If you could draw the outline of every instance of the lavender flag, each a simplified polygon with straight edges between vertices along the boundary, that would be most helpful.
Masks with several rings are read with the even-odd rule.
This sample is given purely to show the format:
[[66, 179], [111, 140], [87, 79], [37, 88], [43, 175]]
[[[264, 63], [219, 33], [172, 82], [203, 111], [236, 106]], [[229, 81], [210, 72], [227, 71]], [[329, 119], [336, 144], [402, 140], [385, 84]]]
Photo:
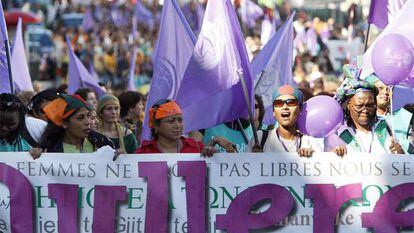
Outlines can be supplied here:
[[411, 23], [414, 22], [414, 16], [413, 12], [414, 6], [414, 0], [409, 0], [401, 9], [395, 16], [395, 20], [391, 21], [373, 43], [368, 49], [363, 56], [363, 66], [360, 78], [363, 79], [375, 72], [374, 71], [371, 60], [372, 60], [372, 51], [374, 47], [376, 42], [380, 40], [383, 37], [389, 34], [394, 33], [400, 34], [404, 36], [408, 39], [414, 44], [414, 28]]
[[176, 0], [166, 0], [163, 5], [162, 14], [158, 39], [155, 47], [153, 60], [154, 62], [154, 71], [146, 108], [146, 112], [144, 122], [142, 139], [150, 139], [150, 131], [148, 127], [148, 112], [151, 106], [161, 99], [168, 98], [175, 99], [183, 77], [186, 68], [191, 57], [196, 39], [177, 4]]
[[5, 41], [9, 39], [8, 38], [7, 29], [3, 12], [2, 4], [0, 4], [0, 93], [11, 93], [10, 86], [8, 67], [6, 52]]
[[101, 82], [100, 81], [98, 74], [96, 73], [94, 69], [94, 65], [93, 61], [89, 61], [89, 65], [88, 69], [89, 67], [88, 71], [93, 78], [96, 82], [97, 83]]
[[81, 26], [84, 31], [86, 31], [93, 30], [95, 27], [95, 21], [93, 15], [92, 9], [89, 7], [88, 7], [85, 12], [83, 21]]
[[393, 20], [398, 13], [398, 12], [403, 6], [407, 0], [371, 0], [369, 15], [368, 19], [368, 23], [376, 25], [378, 28], [383, 29]]
[[106, 93], [101, 89], [99, 85], [79, 59], [73, 51], [70, 42], [68, 38], [66, 38], [66, 42], [68, 47], [69, 59], [69, 72], [68, 89], [68, 93], [71, 94], [75, 93], [79, 88], [90, 88], [95, 91], [96, 94], [100, 97]]
[[402, 108], [407, 104], [411, 104], [414, 103], [414, 88], [396, 85], [393, 89], [392, 104], [393, 111], [396, 111]]
[[241, 13], [241, 19], [244, 24], [249, 28], [254, 28], [256, 22], [263, 14], [264, 13], [262, 8], [261, 8], [251, 0], [244, 0], [244, 5], [243, 2], [240, 9]]
[[292, 66], [293, 64], [293, 24], [292, 26], [293, 18], [295, 13], [293, 13], [281, 28], [277, 32], [254, 59], [251, 64], [252, 69], [252, 73], [255, 78], [255, 94], [258, 94], [262, 96], [263, 102], [268, 114], [264, 123], [269, 124], [274, 122], [272, 104], [272, 92], [279, 86], [289, 84], [293, 84]]
[[23, 42], [22, 27], [22, 20], [23, 19], [19, 18], [12, 51], [11, 60], [11, 64], [13, 75], [13, 80], [16, 88], [16, 92], [27, 91], [33, 91], [33, 88], [27, 61]]
[[133, 51], [131, 55], [130, 68], [129, 75], [128, 86], [128, 90], [130, 91], [134, 91], [136, 90], [135, 83], [135, 75], [136, 59], [138, 50], [137, 47], [134, 46]]
[[[220, 35], [222, 40], [226, 42], [226, 46], [233, 48], [233, 56], [222, 56], [219, 63], [224, 64], [234, 63], [228, 66], [218, 65], [212, 69], [222, 69], [219, 73], [225, 76], [217, 76], [215, 72], [207, 69], [202, 75], [212, 73], [214, 78], [224, 78], [233, 81], [237, 79], [237, 71], [242, 71], [247, 85], [249, 99], [252, 104], [254, 100], [253, 91], [253, 82], [246, 49], [243, 36], [241, 30], [234, 8], [229, 1], [218, 0], [210, 0], [208, 4], [201, 34], [198, 41], [206, 40], [203, 30], [216, 31], [212, 36], [216, 36], [215, 33], [222, 32], [223, 26], [221, 22], [225, 22], [226, 29], [228, 29], [227, 33]], [[207, 94], [205, 98], [197, 102], [188, 101], [194, 97], [190, 95], [182, 96], [190, 105], [183, 107], [184, 120], [186, 132], [212, 127], [221, 123], [235, 120], [242, 117], [247, 117], [247, 108], [241, 83], [238, 79], [235, 84], [219, 92], [213, 90]], [[206, 47], [205, 54], [210, 52], [216, 47], [210, 47], [210, 51]], [[222, 60], [232, 58], [233, 60], [222, 63]], [[214, 56], [210, 56], [209, 62], [214, 60]], [[223, 17], [218, 19], [213, 14]], [[211, 37], [212, 41], [216, 41], [217, 38]], [[204, 87], [211, 90], [208, 85]], [[180, 92], [183, 88], [183, 83], [180, 89]], [[213, 30], [212, 24], [216, 25]], [[222, 38], [225, 36], [229, 36], [229, 38]]]
[[203, 19], [205, 11], [204, 10], [203, 6], [197, 1], [192, 0], [185, 4], [182, 11], [186, 18], [190, 26], [193, 30], [196, 35], [200, 34]]
[[226, 90], [239, 83], [240, 80], [237, 71], [242, 68], [246, 76], [246, 80], [250, 78], [250, 72], [244, 68], [250, 67], [241, 67], [243, 56], [243, 52], [245, 52], [244, 39], [241, 35], [243, 42], [243, 47], [238, 47], [235, 30], [230, 19], [229, 13], [226, 9], [225, 1], [221, 0], [213, 0], [208, 2], [204, 19], [201, 31], [195, 46], [193, 54], [187, 68], [179, 91], [177, 95], [177, 101], [181, 107], [185, 107], [195, 102], [200, 101], [209, 96], [214, 95]]
[[151, 28], [155, 27], [154, 26], [154, 17], [153, 13], [149, 10], [142, 4], [142, 0], [137, 0], [135, 8], [134, 13], [137, 19], [137, 22], [146, 24]]

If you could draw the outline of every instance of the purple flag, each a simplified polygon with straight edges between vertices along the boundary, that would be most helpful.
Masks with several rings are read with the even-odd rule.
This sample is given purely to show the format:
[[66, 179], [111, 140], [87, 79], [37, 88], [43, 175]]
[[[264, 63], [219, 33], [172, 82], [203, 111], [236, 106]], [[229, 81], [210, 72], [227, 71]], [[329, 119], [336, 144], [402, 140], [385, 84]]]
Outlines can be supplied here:
[[392, 107], [394, 112], [402, 108], [407, 104], [409, 104], [414, 103], [414, 88], [402, 86], [395, 86], [393, 89], [392, 103]]
[[66, 42], [68, 47], [69, 59], [69, 72], [68, 89], [68, 93], [71, 94], [75, 93], [79, 88], [90, 88], [95, 91], [96, 94], [100, 97], [106, 94], [100, 87], [98, 83], [92, 76], [80, 60], [73, 51], [70, 42], [68, 38], [66, 38]]
[[368, 19], [368, 23], [376, 25], [378, 28], [383, 29], [387, 26], [389, 22], [391, 22], [398, 12], [403, 6], [407, 0], [371, 0], [369, 15]]
[[130, 70], [129, 74], [128, 89], [130, 91], [134, 91], [136, 90], [135, 83], [135, 75], [136, 59], [138, 50], [136, 46], [134, 46], [132, 54], [131, 53]]
[[236, 30], [230, 20], [229, 12], [226, 9], [225, 1], [221, 0], [212, 0], [207, 3], [207, 7], [201, 31], [195, 46], [193, 54], [187, 68], [179, 91], [177, 95], [177, 101], [181, 107], [185, 107], [195, 102], [200, 101], [209, 96], [217, 94], [232, 87], [240, 82], [237, 71], [243, 69], [246, 79], [250, 79], [250, 75], [249, 66], [245, 67], [241, 67], [244, 51], [245, 53], [244, 38], [240, 36], [243, 41], [243, 47], [238, 47], [237, 40], [238, 40]]
[[33, 91], [33, 88], [27, 61], [23, 42], [22, 27], [22, 20], [23, 19], [19, 18], [13, 46], [11, 58], [11, 64], [13, 75], [13, 80], [15, 85], [16, 93], [23, 91]]
[[150, 131], [148, 127], [148, 112], [151, 106], [161, 99], [169, 98], [171, 99], [175, 99], [178, 90], [186, 68], [191, 57], [196, 39], [177, 4], [176, 0], [165, 0], [163, 7], [159, 35], [154, 52], [153, 62], [154, 60], [154, 71], [150, 90], [147, 103], [142, 136], [143, 139], [150, 139]]
[[94, 29], [95, 27], [95, 23], [92, 10], [90, 7], [88, 7], [85, 12], [84, 17], [82, 24], [82, 28], [84, 31], [88, 31]]
[[267, 112], [264, 123], [269, 124], [274, 122], [272, 103], [272, 95], [274, 90], [279, 86], [289, 84], [293, 84], [292, 65], [293, 67], [293, 26], [292, 24], [295, 13], [293, 13], [281, 28], [277, 32], [254, 59], [251, 64], [253, 77], [255, 77], [255, 94], [258, 94], [262, 96], [263, 102]]
[[8, 40], [8, 38], [7, 29], [3, 12], [2, 4], [0, 4], [0, 81], [0, 93], [9, 93], [11, 92], [10, 87], [9, 75], [8, 70], [8, 66], [6, 54], [6, 49], [4, 41]]
[[[212, 74], [214, 78], [219, 79], [224, 78], [230, 80], [229, 82], [221, 82], [227, 84], [237, 80], [235, 84], [223, 89], [219, 92], [212, 90], [208, 83], [204, 88], [211, 90], [210, 94], [203, 91], [206, 97], [199, 101], [191, 101], [193, 95], [182, 95], [182, 100], [191, 103], [187, 106], [183, 107], [184, 120], [186, 132], [212, 127], [221, 123], [235, 120], [242, 117], [247, 117], [247, 107], [241, 83], [237, 75], [237, 71], [242, 71], [246, 82], [250, 102], [253, 103], [254, 99], [253, 92], [253, 82], [246, 49], [243, 36], [241, 30], [234, 8], [229, 1], [215, 0], [210, 0], [208, 3], [201, 33], [197, 43], [202, 42], [207, 39], [203, 31], [206, 33], [210, 30], [212, 42], [219, 40], [213, 36], [221, 36], [220, 40], [225, 41], [225, 46], [234, 49], [231, 56], [221, 56], [220, 64], [210, 70], [204, 70], [200, 77], [196, 76], [192, 78], [208, 78], [208, 73]], [[212, 47], [205, 47], [205, 51], [201, 50], [202, 54], [211, 54], [219, 43]], [[218, 58], [208, 55], [210, 59], [205, 62], [211, 62]], [[216, 34], [222, 32], [224, 26], [228, 31], [223, 34]], [[180, 90], [187, 91], [182, 84]], [[234, 60], [223, 62], [222, 61], [230, 58]], [[224, 76], [217, 76], [218, 72]], [[211, 28], [212, 24], [217, 27]], [[211, 79], [211, 82], [218, 82]], [[223, 26], [221, 22], [226, 22]], [[222, 37], [228, 36], [227, 39]], [[224, 18], [217, 18], [219, 16]], [[223, 69], [219, 71], [216, 69]]]
[[182, 11], [186, 18], [191, 28], [192, 28], [196, 35], [198, 35], [201, 29], [202, 24], [205, 11], [203, 6], [197, 1], [192, 0], [194, 1], [190, 1], [186, 4], [184, 6]]
[[398, 13], [396, 13], [395, 18], [382, 32], [363, 55], [363, 66], [360, 78], [363, 79], [375, 72], [374, 71], [371, 60], [372, 60], [372, 51], [377, 41], [379, 41], [383, 37], [389, 34], [394, 33], [400, 34], [404, 36], [408, 39], [414, 44], [414, 29], [411, 22], [414, 22], [414, 16], [413, 12], [414, 6], [414, 1], [410, 0], [404, 5]]
[[133, 15], [132, 18], [132, 31], [131, 29], [132, 38], [135, 40], [138, 36], [137, 23], [138, 25], [137, 19], [135, 15]]
[[94, 65], [93, 61], [89, 61], [89, 69], [88, 71], [96, 82], [97, 83], [101, 82], [100, 81], [98, 74], [96, 73], [94, 69]]
[[256, 22], [263, 14], [264, 13], [262, 8], [261, 8], [251, 0], [244, 0], [244, 4], [243, 2], [240, 9], [241, 13], [241, 19], [244, 24], [249, 28], [254, 28]]
[[154, 17], [153, 13], [149, 10], [142, 4], [142, 0], [137, 0], [135, 8], [134, 13], [137, 19], [137, 22], [146, 24], [151, 28], [155, 27], [154, 26]]

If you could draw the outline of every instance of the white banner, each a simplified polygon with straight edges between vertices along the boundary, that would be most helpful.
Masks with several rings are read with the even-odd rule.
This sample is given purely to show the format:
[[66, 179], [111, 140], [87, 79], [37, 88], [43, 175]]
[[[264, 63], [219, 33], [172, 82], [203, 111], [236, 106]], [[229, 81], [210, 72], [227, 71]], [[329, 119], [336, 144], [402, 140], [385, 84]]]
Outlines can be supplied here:
[[[365, 228], [361, 226], [376, 225], [372, 221], [383, 216], [382, 223], [409, 225], [400, 232], [414, 232], [411, 223], [399, 223], [385, 219], [399, 212], [413, 214], [413, 203], [401, 203], [405, 198], [398, 193], [414, 197], [414, 159], [410, 156], [355, 154], [346, 156], [342, 159], [331, 153], [316, 154], [311, 158], [300, 158], [295, 154], [219, 154], [207, 159], [194, 154], [122, 155], [114, 162], [110, 153], [92, 154], [43, 154], [40, 159], [34, 160], [26, 153], [0, 153], [0, 162], [14, 168], [28, 179], [33, 190], [33, 203], [34, 209], [33, 220], [36, 233], [64, 232], [58, 229], [58, 208], [70, 205], [60, 200], [54, 201], [48, 198], [48, 184], [67, 184], [78, 185], [78, 196], [71, 193], [65, 193], [66, 197], [79, 197], [77, 225], [79, 232], [104, 232], [92, 228], [93, 223], [99, 225], [92, 208], [95, 204], [95, 189], [96, 185], [113, 186], [126, 186], [126, 200], [116, 202], [117, 208], [115, 224], [115, 232], [133, 233], [138, 232], [158, 232], [150, 229], [146, 225], [147, 185], [150, 179], [139, 177], [139, 166], [148, 167], [144, 162], [168, 163], [168, 180], [169, 184], [166, 188], [169, 199], [168, 232], [190, 232], [187, 214], [186, 184], [184, 179], [178, 176], [178, 161], [206, 161], [207, 168], [206, 201], [207, 214], [205, 232], [219, 232], [216, 222], [217, 215], [233, 211], [233, 217], [228, 219], [230, 226], [235, 220], [238, 226], [226, 228], [230, 232], [242, 232], [240, 228], [265, 229], [259, 232], [278, 232], [282, 233], [295, 232], [330, 232], [331, 226], [337, 228], [339, 233], [346, 232], [355, 233], [372, 232], [373, 228]], [[5, 184], [0, 185], [0, 232], [11, 232], [10, 211], [14, 207], [10, 204], [9, 191]], [[397, 192], [399, 208], [391, 206], [392, 201], [388, 200], [388, 208], [385, 212], [380, 210], [363, 224], [361, 219], [361, 213], [372, 213], [377, 202], [385, 193], [394, 188]], [[272, 203], [267, 203], [244, 213], [242, 209], [244, 204], [267, 193], [270, 189]], [[341, 209], [340, 214], [336, 217], [335, 205], [339, 210], [348, 194], [363, 197], [349, 202], [349, 208]], [[324, 188], [315, 186], [313, 191], [309, 190], [308, 197], [313, 195], [314, 201], [305, 197], [305, 185], [325, 184]], [[330, 189], [327, 184], [333, 184], [337, 187], [353, 184], [348, 190], [342, 189], [330, 196], [329, 192], [334, 192], [333, 185]], [[8, 175], [5, 166], [0, 166], [0, 178], [3, 183]], [[281, 185], [288, 195], [275, 189]], [[406, 186], [404, 191], [397, 191], [398, 186]], [[144, 172], [158, 174], [156, 170], [151, 169]], [[69, 225], [71, 219], [59, 219]], [[263, 216], [267, 211], [273, 211], [271, 216]], [[161, 216], [157, 221], [161, 226], [164, 220]], [[329, 214], [335, 214], [334, 219], [330, 222]], [[107, 197], [102, 197], [105, 202], [112, 203]], [[235, 209], [228, 208], [233, 200]], [[294, 206], [289, 206], [289, 200], [294, 200]], [[266, 221], [258, 220], [254, 217], [264, 217]], [[8, 186], [16, 189], [17, 182]], [[283, 214], [283, 210], [288, 210], [288, 217]], [[244, 191], [250, 195], [239, 195]], [[282, 217], [282, 221], [276, 222], [278, 217]], [[160, 211], [157, 207], [151, 211]], [[195, 214], [189, 218], [198, 218]], [[202, 166], [195, 171], [202, 171]], [[104, 214], [111, 215], [110, 210]], [[162, 182], [155, 185], [162, 186]]]

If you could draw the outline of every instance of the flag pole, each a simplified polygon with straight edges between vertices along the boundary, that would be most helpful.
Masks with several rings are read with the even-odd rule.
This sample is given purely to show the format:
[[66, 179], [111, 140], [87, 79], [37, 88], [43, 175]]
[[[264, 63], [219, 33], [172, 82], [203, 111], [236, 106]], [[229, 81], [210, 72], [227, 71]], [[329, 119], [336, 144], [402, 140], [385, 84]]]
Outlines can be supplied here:
[[368, 27], [367, 32], [365, 38], [364, 52], [366, 52], [366, 51], [368, 47], [368, 42], [370, 30], [371, 24], [368, 24]]
[[240, 119], [237, 119], [237, 126], [239, 129], [241, 133], [246, 145], [249, 143], [249, 140], [247, 136], [241, 123]]
[[254, 120], [252, 111], [251, 104], [249, 97], [248, 91], [245, 79], [243, 74], [243, 70], [241, 69], [237, 70], [237, 72], [240, 79], [242, 86], [245, 99], [247, 107], [250, 122], [252, 127], [255, 144], [259, 144], [258, 136], [257, 134], [257, 130], [254, 124]]
[[4, 42], [6, 53], [7, 62], [8, 68], [9, 79], [10, 87], [11, 94], [15, 94], [14, 89], [13, 77], [12, 76], [11, 59], [10, 51], [9, 42], [7, 38]]

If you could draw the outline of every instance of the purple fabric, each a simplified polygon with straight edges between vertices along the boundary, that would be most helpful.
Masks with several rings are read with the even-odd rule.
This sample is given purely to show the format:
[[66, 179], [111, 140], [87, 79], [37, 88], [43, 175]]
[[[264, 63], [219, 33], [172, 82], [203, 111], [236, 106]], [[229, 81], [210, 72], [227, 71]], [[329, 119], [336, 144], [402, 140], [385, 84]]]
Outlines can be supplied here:
[[133, 39], [137, 38], [138, 36], [137, 19], [135, 15], [133, 15], [132, 18], [132, 28], [131, 33], [133, 37]]
[[168, 221], [168, 193], [169, 195], [168, 186], [168, 167], [166, 162], [138, 162], [139, 176], [147, 178], [147, 196], [145, 210], [146, 210], [145, 217], [145, 233], [167, 233], [168, 229], [167, 223]]
[[242, 68], [247, 79], [251, 78], [248, 67], [242, 67], [243, 52], [245, 53], [245, 46], [239, 48], [236, 42], [236, 36], [235, 29], [239, 26], [230, 21], [230, 17], [229, 13], [226, 9], [225, 1], [219, 0], [213, 0], [208, 2], [201, 32], [196, 43], [193, 54], [187, 68], [179, 91], [177, 95], [177, 101], [182, 108], [186, 107], [191, 104], [202, 100], [207, 97], [211, 96], [228, 89], [237, 84], [240, 80], [237, 71]]
[[242, 4], [240, 8], [241, 14], [241, 21], [249, 28], [254, 28], [256, 22], [263, 14], [264, 13], [262, 8], [261, 8], [251, 0], [245, 0], [244, 3], [245, 4]]
[[273, 91], [279, 86], [288, 84], [290, 85], [294, 84], [292, 71], [293, 61], [293, 27], [292, 23], [295, 13], [293, 13], [285, 23], [264, 47], [251, 63], [253, 77], [255, 77], [255, 94], [258, 94], [262, 96], [263, 102], [267, 113], [264, 119], [264, 124], [274, 124], [275, 121], [273, 116], [272, 99]]
[[137, 0], [135, 8], [134, 13], [137, 19], [137, 22], [146, 24], [152, 29], [154, 26], [154, 16], [152, 12], [143, 5], [142, 0]]
[[368, 21], [369, 24], [373, 24], [377, 26], [378, 28], [383, 29], [388, 25], [388, 9], [387, 4], [388, 6], [388, 0], [371, 0]]
[[33, 91], [33, 88], [26, 57], [25, 50], [23, 42], [22, 27], [22, 21], [20, 17], [19, 19], [15, 36], [14, 43], [11, 56], [11, 64], [13, 76], [13, 80], [15, 85], [16, 93], [23, 91]]
[[110, 186], [96, 185], [94, 193], [94, 205], [93, 218], [92, 231], [102, 233], [110, 233], [114, 232], [115, 227], [116, 209], [116, 205], [117, 201], [122, 201], [126, 200], [127, 195], [126, 190], [126, 186]]
[[68, 93], [71, 94], [75, 93], [79, 88], [90, 88], [94, 90], [98, 97], [105, 95], [105, 93], [100, 87], [96, 79], [91, 75], [83, 64], [73, 51], [70, 42], [68, 38], [66, 38], [66, 42], [68, 47], [69, 59], [69, 72], [68, 89]]
[[342, 206], [347, 202], [352, 199], [358, 199], [362, 198], [362, 184], [351, 184], [342, 186], [336, 189], [334, 184], [307, 184], [305, 187], [305, 198], [312, 199], [314, 204], [313, 213], [314, 218], [313, 223], [313, 232], [324, 233], [331, 233], [335, 231], [335, 224], [336, 218]]
[[392, 103], [392, 107], [394, 112], [402, 108], [407, 104], [413, 103], [414, 99], [414, 88], [401, 86], [395, 86], [393, 89]]
[[204, 7], [197, 1], [191, 1], [186, 4], [183, 7], [182, 11], [186, 18], [190, 26], [193, 30], [196, 35], [200, 33], [204, 16], [205, 12]]
[[178, 176], [182, 176], [185, 177], [186, 189], [187, 218], [188, 220], [188, 232], [197, 233], [206, 233], [206, 177], [207, 179], [206, 162], [204, 161], [178, 161]]
[[88, 8], [87, 8], [85, 12], [83, 21], [81, 26], [84, 31], [86, 31], [93, 30], [95, 27], [95, 23], [93, 15], [93, 13], [90, 7]]
[[28, 179], [24, 175], [14, 168], [3, 163], [0, 163], [0, 181], [8, 187], [10, 194], [10, 220], [11, 232], [16, 233], [29, 233], [33, 232], [34, 228], [33, 192], [32, 187]]
[[[187, 132], [212, 127], [221, 123], [235, 120], [242, 117], [247, 117], [247, 108], [241, 82], [239, 82], [231, 88], [210, 96], [201, 101], [192, 104], [184, 108], [183, 110], [185, 126], [185, 132]], [[248, 59], [243, 37], [237, 17], [234, 8], [230, 2], [226, 0], [226, 9], [231, 25], [231, 32], [236, 45], [237, 51], [240, 61], [239, 65], [243, 71], [250, 98], [250, 102], [254, 104], [253, 87], [253, 83]], [[207, 112], [210, 114], [205, 114]]]
[[414, 210], [412, 209], [407, 211], [395, 212], [400, 209], [400, 204], [404, 201], [414, 198], [414, 183], [405, 183], [394, 187], [386, 192], [377, 202], [372, 213], [363, 213], [361, 217], [362, 219], [362, 227], [367, 228], [373, 228], [373, 232], [378, 233], [398, 233], [400, 227], [410, 227], [414, 226]]
[[51, 199], [55, 199], [57, 203], [58, 221], [58, 228], [60, 233], [74, 233], [78, 232], [78, 185], [62, 184], [48, 184], [48, 197]]
[[151, 135], [148, 125], [148, 112], [152, 105], [161, 99], [168, 98], [175, 99], [178, 90], [186, 68], [191, 57], [195, 42], [196, 39], [177, 4], [175, 0], [165, 0], [163, 7], [159, 35], [156, 46], [154, 50], [154, 71], [146, 108], [146, 112], [144, 121], [142, 139], [150, 139]]
[[89, 62], [89, 67], [88, 71], [95, 81], [98, 83], [100, 82], [100, 80], [97, 74], [94, 69], [94, 65], [92, 61]]
[[133, 51], [131, 55], [130, 68], [129, 75], [128, 86], [128, 90], [131, 91], [136, 91], [135, 82], [135, 77], [136, 59], [138, 50], [136, 46], [134, 46]]
[[0, 93], [11, 93], [10, 86], [8, 68], [8, 66], [6, 54], [6, 49], [4, 41], [9, 39], [8, 38], [7, 29], [3, 12], [2, 4], [0, 4]]
[[[217, 215], [217, 229], [225, 230], [229, 233], [247, 233], [251, 230], [256, 229], [263, 229], [275, 225], [289, 215], [294, 206], [295, 202], [288, 190], [281, 186], [273, 184], [261, 184], [249, 188], [238, 195], [236, 197], [231, 203], [227, 210], [226, 214]], [[271, 200], [271, 206], [264, 212], [257, 214], [252, 214], [251, 209], [254, 205], [265, 200]]]

